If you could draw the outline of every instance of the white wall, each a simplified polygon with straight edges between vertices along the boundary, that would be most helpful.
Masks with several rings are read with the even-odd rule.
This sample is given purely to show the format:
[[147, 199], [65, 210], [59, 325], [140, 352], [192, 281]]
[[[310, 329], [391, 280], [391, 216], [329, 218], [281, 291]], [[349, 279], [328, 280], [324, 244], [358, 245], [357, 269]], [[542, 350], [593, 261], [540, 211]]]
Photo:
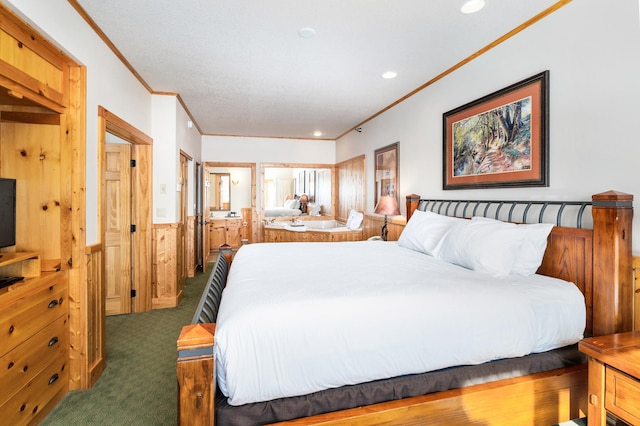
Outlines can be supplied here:
[[[460, 198], [563, 199], [590, 199], [591, 195], [612, 189], [636, 195], [634, 208], [640, 199], [640, 173], [638, 167], [640, 148], [637, 126], [640, 115], [640, 32], [638, 2], [622, 1], [578, 0], [571, 3], [448, 76], [365, 124], [362, 133], [352, 132], [336, 142], [336, 160], [341, 161], [365, 153], [367, 160], [367, 171], [373, 171], [373, 150], [400, 140], [400, 195], [414, 193], [430, 197]], [[550, 73], [550, 187], [544, 188], [442, 191], [442, 114], [462, 105], [547, 69]], [[633, 227], [636, 235], [633, 245], [634, 255], [640, 254], [640, 214], [636, 212]], [[373, 200], [373, 173], [367, 173], [367, 199]], [[371, 201], [367, 207], [369, 213], [374, 209]]]
[[295, 139], [209, 136], [205, 135], [202, 139], [202, 148], [201, 155], [202, 161], [224, 162], [283, 163], [328, 164], [335, 164], [335, 141], [319, 141]]
[[181, 187], [179, 183], [179, 149], [176, 142], [176, 96], [154, 95], [152, 99], [152, 136], [154, 140], [153, 153], [153, 223], [173, 223], [177, 221]]
[[98, 185], [97, 118], [98, 106], [100, 105], [122, 118], [146, 134], [150, 135], [151, 115], [150, 94], [98, 37], [66, 0], [1, 0], [10, 8], [70, 56], [87, 68], [86, 177], [86, 241], [89, 246], [99, 241], [98, 233], [97, 212], [98, 207], [97, 192]]
[[[201, 134], [195, 126], [189, 127], [188, 124], [191, 120], [181, 103], [176, 98], [175, 107], [176, 139], [177, 145], [179, 150], [184, 152], [193, 159], [188, 163], [188, 201], [187, 216], [195, 214], [196, 195], [195, 191], [196, 187], [195, 164], [201, 162], [200, 158], [201, 144]], [[178, 220], [179, 216], [177, 216], [176, 221]]]

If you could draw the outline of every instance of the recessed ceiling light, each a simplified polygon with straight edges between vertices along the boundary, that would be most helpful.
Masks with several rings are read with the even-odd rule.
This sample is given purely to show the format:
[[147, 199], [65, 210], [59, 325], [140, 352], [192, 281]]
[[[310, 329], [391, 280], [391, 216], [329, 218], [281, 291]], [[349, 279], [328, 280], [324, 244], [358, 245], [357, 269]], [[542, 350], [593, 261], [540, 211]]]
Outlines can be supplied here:
[[320, 131], [316, 131], [312, 134], [316, 137], [318, 137], [322, 136], [323, 133]]
[[396, 77], [397, 75], [397, 73], [393, 71], [388, 71], [384, 73], [383, 72], [382, 77], [385, 79], [392, 79]]
[[462, 5], [461, 10], [462, 13], [469, 14], [474, 13], [484, 8], [485, 4], [485, 0], [469, 0]]
[[316, 31], [312, 28], [308, 27], [304, 27], [304, 28], [299, 29], [298, 33], [301, 38], [312, 38], [316, 35]]

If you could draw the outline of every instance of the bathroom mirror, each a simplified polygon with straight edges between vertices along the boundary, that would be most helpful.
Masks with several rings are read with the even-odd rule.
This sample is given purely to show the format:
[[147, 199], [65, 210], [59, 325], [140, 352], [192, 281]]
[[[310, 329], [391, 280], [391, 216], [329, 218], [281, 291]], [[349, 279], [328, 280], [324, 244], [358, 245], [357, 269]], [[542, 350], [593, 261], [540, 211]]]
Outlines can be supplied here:
[[230, 211], [230, 184], [231, 182], [230, 173], [211, 173], [210, 185], [209, 189], [210, 191], [210, 209], [218, 211]]
[[[323, 215], [331, 215], [333, 207], [332, 203], [333, 167], [322, 165], [288, 164], [269, 164], [263, 166], [262, 171], [263, 204], [265, 212], [282, 208], [287, 197], [300, 197], [303, 193], [307, 195], [310, 207], [319, 206], [319, 212]], [[270, 214], [265, 213], [268, 217]]]

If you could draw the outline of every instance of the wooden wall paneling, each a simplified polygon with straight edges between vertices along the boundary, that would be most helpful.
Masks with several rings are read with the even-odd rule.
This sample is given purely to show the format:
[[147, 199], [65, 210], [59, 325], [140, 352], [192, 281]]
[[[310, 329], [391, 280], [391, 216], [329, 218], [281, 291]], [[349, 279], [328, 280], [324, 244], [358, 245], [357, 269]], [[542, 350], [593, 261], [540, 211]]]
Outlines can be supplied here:
[[[65, 114], [61, 115], [60, 133], [63, 151], [61, 162], [63, 172], [64, 186], [69, 188], [70, 206], [69, 210], [70, 222], [63, 221], [63, 258], [70, 267], [68, 274], [69, 280], [69, 322], [70, 340], [69, 389], [84, 389], [90, 387], [98, 377], [89, 367], [86, 357], [90, 318], [94, 319], [97, 315], [88, 308], [87, 270], [85, 261], [86, 233], [86, 109], [86, 68], [73, 64], [68, 67], [68, 105]], [[105, 350], [104, 341], [102, 347], [96, 350]]]
[[334, 173], [336, 181], [335, 188], [337, 188], [336, 205], [334, 212], [336, 219], [345, 222], [351, 209], [362, 212], [366, 212], [366, 183], [365, 156], [362, 155], [336, 164]]
[[246, 239], [249, 244], [255, 241], [253, 234], [255, 216], [252, 211], [252, 208], [242, 208], [241, 211], [242, 218], [241, 231], [241, 239]]
[[87, 292], [87, 308], [89, 315], [87, 329], [87, 350], [86, 354], [90, 381], [89, 386], [93, 386], [101, 375], [106, 366], [106, 323], [103, 319], [105, 315], [105, 299], [106, 291], [104, 283], [103, 254], [103, 248], [101, 244], [97, 244], [86, 248]]
[[[61, 184], [60, 131], [59, 126], [12, 123], [3, 122], [1, 126], [2, 154], [1, 168], [3, 177], [17, 178], [17, 192], [18, 202], [16, 208], [17, 222], [15, 250], [20, 251], [38, 251], [42, 254], [43, 270], [50, 270], [61, 264], [61, 225], [62, 221], [61, 204]], [[34, 224], [47, 232], [33, 232]], [[69, 221], [68, 208], [64, 216]]]
[[68, 105], [70, 95], [68, 90], [69, 70], [68, 66], [70, 61], [55, 47], [22, 21], [10, 11], [3, 6], [0, 24], [0, 65], [3, 70], [0, 77], [0, 84], [10, 90], [12, 96], [18, 99], [25, 98], [32, 102], [46, 107], [59, 113], [64, 113], [64, 107]]
[[194, 277], [196, 273], [197, 264], [196, 255], [196, 226], [197, 216], [188, 216], [187, 219], [186, 237], [187, 247], [186, 261], [187, 271], [187, 277]]
[[179, 262], [184, 262], [184, 255], [181, 256], [178, 249], [180, 238], [185, 229], [179, 224], [155, 224], [153, 227], [153, 261], [152, 308], [155, 309], [174, 307], [180, 303], [185, 282], [185, 278], [178, 273], [185, 266]]

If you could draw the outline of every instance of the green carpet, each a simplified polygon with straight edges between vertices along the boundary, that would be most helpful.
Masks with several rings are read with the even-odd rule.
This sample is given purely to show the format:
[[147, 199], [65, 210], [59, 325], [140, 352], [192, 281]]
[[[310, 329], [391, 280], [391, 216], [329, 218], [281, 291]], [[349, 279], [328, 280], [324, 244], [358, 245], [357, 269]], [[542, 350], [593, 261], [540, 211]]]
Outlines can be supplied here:
[[182, 327], [191, 321], [210, 272], [210, 270], [187, 279], [181, 304], [177, 308], [154, 310], [148, 312], [107, 317], [106, 325], [107, 339], [107, 367], [94, 387], [88, 390], [70, 391], [45, 419], [41, 425], [177, 425], [176, 341]]

